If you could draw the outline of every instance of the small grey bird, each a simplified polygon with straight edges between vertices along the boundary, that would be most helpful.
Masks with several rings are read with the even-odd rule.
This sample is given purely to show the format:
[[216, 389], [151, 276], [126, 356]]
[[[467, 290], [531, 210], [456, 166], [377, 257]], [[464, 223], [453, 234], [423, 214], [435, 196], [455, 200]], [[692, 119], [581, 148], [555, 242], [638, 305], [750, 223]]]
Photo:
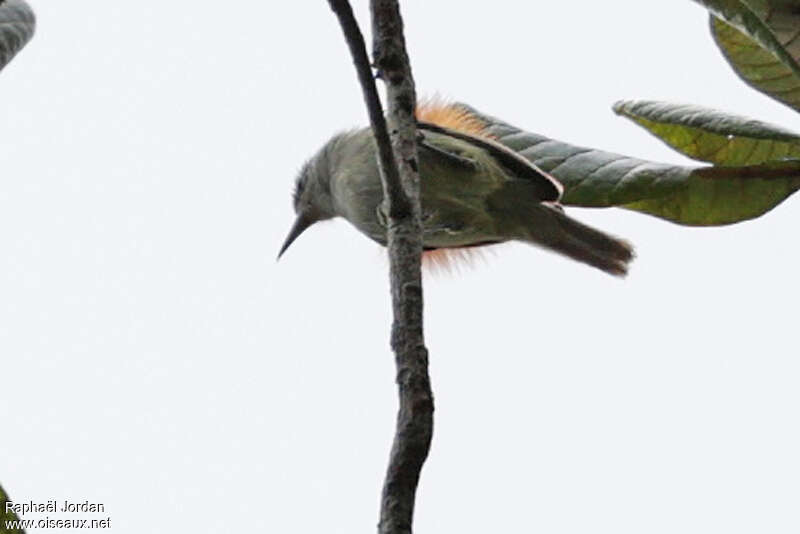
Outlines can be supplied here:
[[[618, 276], [624, 276], [633, 257], [633, 249], [628, 243], [592, 228], [566, 215], [558, 203], [563, 189], [558, 181], [518, 154], [493, 140], [485, 131], [486, 125], [464, 108], [436, 103], [418, 106], [418, 147], [424, 248], [428, 251], [479, 246], [515, 240], [543, 247]], [[279, 258], [301, 233], [316, 222], [339, 216], [344, 217], [362, 233], [382, 245], [386, 245], [386, 223], [381, 209], [383, 191], [378, 168], [374, 138], [370, 127], [336, 135], [304, 165], [297, 179], [294, 194], [294, 206], [297, 218], [279, 253]]]

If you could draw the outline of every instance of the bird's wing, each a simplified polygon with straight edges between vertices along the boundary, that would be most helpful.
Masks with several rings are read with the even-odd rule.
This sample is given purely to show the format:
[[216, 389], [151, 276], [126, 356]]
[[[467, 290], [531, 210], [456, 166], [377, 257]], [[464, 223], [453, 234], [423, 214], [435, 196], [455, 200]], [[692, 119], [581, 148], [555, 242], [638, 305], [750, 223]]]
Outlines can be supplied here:
[[[537, 197], [542, 201], [558, 202], [563, 192], [563, 187], [560, 182], [514, 151], [490, 139], [445, 128], [431, 123], [419, 121], [418, 128], [423, 135], [427, 131], [451, 136], [479, 147], [485, 150], [495, 158], [502, 166], [506, 168], [516, 177], [529, 180], [534, 184]], [[454, 153], [453, 158], [457, 159], [462, 157]]]

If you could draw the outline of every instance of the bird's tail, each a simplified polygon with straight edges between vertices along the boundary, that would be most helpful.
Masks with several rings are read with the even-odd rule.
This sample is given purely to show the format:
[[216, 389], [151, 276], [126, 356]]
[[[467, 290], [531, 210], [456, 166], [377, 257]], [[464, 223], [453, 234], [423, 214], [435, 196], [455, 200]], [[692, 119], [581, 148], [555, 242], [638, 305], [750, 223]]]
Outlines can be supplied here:
[[528, 210], [521, 238], [524, 241], [539, 245], [599, 269], [616, 276], [625, 276], [628, 271], [628, 265], [634, 257], [633, 247], [627, 242], [590, 227], [568, 216], [558, 208], [545, 204], [537, 204], [532, 210]]

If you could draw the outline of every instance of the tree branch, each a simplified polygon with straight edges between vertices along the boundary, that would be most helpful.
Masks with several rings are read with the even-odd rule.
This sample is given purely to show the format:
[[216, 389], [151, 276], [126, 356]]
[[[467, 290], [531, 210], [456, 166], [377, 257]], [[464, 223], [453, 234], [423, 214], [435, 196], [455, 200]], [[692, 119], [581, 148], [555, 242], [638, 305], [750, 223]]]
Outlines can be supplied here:
[[423, 336], [423, 301], [420, 262], [422, 250], [422, 234], [415, 115], [416, 96], [403, 34], [403, 25], [397, 0], [371, 0], [373, 35], [373, 55], [378, 74], [387, 84], [388, 118], [392, 133], [390, 141], [362, 35], [347, 0], [328, 0], [339, 21], [350, 49], [362, 88], [377, 146], [384, 193], [384, 205], [388, 218], [387, 236], [390, 261], [390, 274], [394, 319], [392, 327], [391, 345], [395, 354], [400, 405], [395, 436], [382, 495], [379, 534], [411, 534], [416, 491], [421, 470], [429, 451], [433, 429], [433, 398], [428, 371], [428, 355]]
[[398, 168], [392, 153], [392, 148], [382, 107], [377, 91], [363, 37], [348, 0], [328, 0], [331, 7], [339, 20], [354, 62], [378, 150], [378, 160], [381, 166], [385, 200], [395, 211], [388, 211], [390, 216], [402, 217], [412, 211], [408, 198], [404, 193]]

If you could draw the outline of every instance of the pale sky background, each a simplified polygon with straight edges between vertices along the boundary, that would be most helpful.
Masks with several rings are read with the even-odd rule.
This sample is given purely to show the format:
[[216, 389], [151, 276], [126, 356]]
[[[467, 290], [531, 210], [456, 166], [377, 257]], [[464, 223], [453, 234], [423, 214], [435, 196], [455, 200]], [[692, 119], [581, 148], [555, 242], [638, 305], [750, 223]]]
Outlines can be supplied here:
[[[311, 228], [277, 264], [275, 254], [294, 218], [289, 195], [300, 165], [335, 131], [367, 122], [350, 57], [327, 2], [37, 1], [38, 35], [0, 75], [0, 342], [4, 436], [0, 448], [0, 481], [17, 501], [64, 499], [105, 503], [115, 533], [201, 532], [338, 533], [373, 532], [396, 411], [393, 358], [389, 350], [388, 274], [382, 250], [341, 220]], [[625, 210], [568, 210], [573, 216], [634, 242], [639, 256], [625, 281], [522, 244], [504, 245], [458, 275], [425, 277], [426, 333], [437, 405], [434, 443], [419, 492], [415, 532], [670, 533], [797, 533], [800, 529], [800, 427], [800, 358], [797, 354], [800, 197], [793, 197], [759, 220], [717, 229], [686, 228]], [[800, 130], [800, 116], [742, 84], [711, 41], [705, 12], [693, 2], [624, 0], [604, 2], [440, 1], [406, 0], [402, 3], [414, 73], [421, 94], [441, 93], [534, 132], [566, 141], [662, 162], [689, 162], [610, 110], [617, 99], [646, 98], [707, 105]], [[367, 32], [367, 0], [354, 3]]]

